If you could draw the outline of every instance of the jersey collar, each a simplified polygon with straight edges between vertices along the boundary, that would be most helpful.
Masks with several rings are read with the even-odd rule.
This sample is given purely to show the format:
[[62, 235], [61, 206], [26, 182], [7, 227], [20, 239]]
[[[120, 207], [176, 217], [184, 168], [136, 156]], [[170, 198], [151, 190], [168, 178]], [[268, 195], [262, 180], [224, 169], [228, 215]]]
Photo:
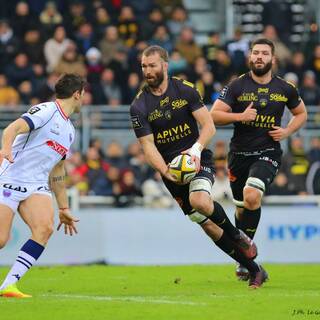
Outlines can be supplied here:
[[61, 107], [61, 106], [57, 100], [55, 100], [55, 105], [56, 103], [57, 108], [61, 115], [63, 119], [68, 120], [69, 118], [64, 112], [62, 108]]

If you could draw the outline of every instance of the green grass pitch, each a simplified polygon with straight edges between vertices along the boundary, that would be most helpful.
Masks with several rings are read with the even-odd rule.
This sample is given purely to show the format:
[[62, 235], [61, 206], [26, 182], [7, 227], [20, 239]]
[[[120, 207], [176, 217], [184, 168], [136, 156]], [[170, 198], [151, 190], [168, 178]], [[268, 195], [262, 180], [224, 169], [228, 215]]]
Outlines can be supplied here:
[[[99, 265], [95, 266], [55, 267], [35, 267], [22, 279], [19, 287], [22, 291], [33, 295], [32, 299], [12, 299], [0, 298], [0, 320], [46, 320], [50, 319], [65, 320], [128, 320], [159, 320], [195, 320], [210, 319], [214, 320], [271, 319], [320, 319], [320, 265], [265, 265], [271, 279], [259, 290], [249, 290], [246, 283], [235, 280], [233, 265], [211, 265], [135, 267]], [[0, 268], [1, 280], [5, 275], [9, 268]]]

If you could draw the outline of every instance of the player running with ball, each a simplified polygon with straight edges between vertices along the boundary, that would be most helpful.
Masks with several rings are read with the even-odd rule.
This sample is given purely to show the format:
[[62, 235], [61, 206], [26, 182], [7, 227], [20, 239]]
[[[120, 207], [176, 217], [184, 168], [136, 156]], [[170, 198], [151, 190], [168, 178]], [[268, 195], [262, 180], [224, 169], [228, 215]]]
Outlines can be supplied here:
[[5, 297], [25, 298], [30, 296], [20, 292], [16, 284], [21, 278], [32, 266], [41, 255], [53, 231], [54, 221], [54, 212], [51, 191], [55, 194], [59, 209], [60, 222], [58, 231], [63, 224], [65, 233], [72, 235], [77, 232], [75, 224], [78, 220], [71, 215], [68, 206], [68, 202], [64, 179], [65, 175], [64, 160], [69, 149], [74, 140], [75, 130], [68, 116], [75, 112], [79, 112], [83, 100], [85, 82], [80, 76], [68, 74], [60, 78], [55, 86], [56, 96], [56, 101], [43, 103], [31, 107], [28, 112], [12, 123], [3, 131], [2, 140], [2, 147], [0, 154], [0, 248], [4, 247], [8, 241], [15, 212], [18, 211], [20, 215], [31, 231], [31, 237], [22, 247], [14, 264], [0, 287], [0, 296]]
[[[142, 90], [138, 93], [130, 108], [132, 124], [135, 133], [141, 144], [147, 160], [152, 167], [161, 173], [164, 182], [171, 194], [179, 204], [186, 215], [194, 222], [198, 223], [208, 236], [214, 241], [216, 245], [233, 259], [245, 266], [250, 272], [249, 288], [259, 288], [267, 278], [267, 274], [264, 269], [253, 261], [256, 255], [256, 246], [247, 236], [232, 225], [220, 204], [212, 200], [211, 190], [214, 179], [214, 171], [211, 151], [205, 148], [215, 133], [215, 128], [209, 112], [203, 103], [199, 94], [192, 84], [187, 81], [168, 77], [168, 52], [159, 46], [149, 46], [142, 54], [142, 70], [146, 83]], [[185, 151], [190, 155], [195, 163], [197, 174], [188, 184], [182, 185], [177, 184], [175, 177], [169, 173], [168, 164], [171, 160]], [[199, 134], [198, 122], [202, 128]]]

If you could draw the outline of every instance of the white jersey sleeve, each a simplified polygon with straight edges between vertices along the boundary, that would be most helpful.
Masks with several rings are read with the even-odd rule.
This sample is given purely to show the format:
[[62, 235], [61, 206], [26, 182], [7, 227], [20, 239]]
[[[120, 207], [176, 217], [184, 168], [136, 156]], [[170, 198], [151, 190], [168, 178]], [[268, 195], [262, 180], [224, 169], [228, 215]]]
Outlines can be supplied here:
[[35, 105], [31, 107], [28, 111], [21, 116], [28, 124], [30, 128], [30, 130], [37, 129], [45, 125], [52, 117], [56, 109], [52, 107], [54, 105], [51, 103], [43, 103], [41, 104]]

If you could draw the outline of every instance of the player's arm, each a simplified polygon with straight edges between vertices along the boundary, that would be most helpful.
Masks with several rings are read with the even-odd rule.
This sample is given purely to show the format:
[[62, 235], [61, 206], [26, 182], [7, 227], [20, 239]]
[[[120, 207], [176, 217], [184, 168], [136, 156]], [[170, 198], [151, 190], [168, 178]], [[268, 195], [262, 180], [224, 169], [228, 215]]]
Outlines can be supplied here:
[[150, 135], [146, 135], [139, 138], [138, 139], [142, 147], [144, 154], [149, 165], [151, 166], [163, 176], [167, 179], [175, 182], [176, 180], [169, 172], [169, 171], [168, 167], [159, 151], [158, 150], [155, 145], [154, 140], [153, 134], [148, 134]]
[[192, 112], [193, 116], [196, 120], [199, 125], [200, 123], [200, 128], [201, 128], [198, 140], [193, 145], [191, 148], [181, 153], [186, 153], [190, 155], [193, 161], [196, 165], [196, 172], [199, 172], [200, 168], [200, 164], [201, 154], [202, 150], [207, 146], [211, 139], [214, 135], [216, 131], [214, 124], [210, 116], [208, 109], [204, 106]]
[[241, 113], [233, 113], [231, 107], [220, 99], [217, 99], [214, 103], [210, 111], [213, 120], [215, 124], [220, 125], [225, 125], [230, 124], [236, 122], [248, 121], [252, 121], [255, 120], [257, 114], [257, 110], [253, 108], [253, 102], [251, 102], [245, 110]]
[[272, 126], [274, 130], [269, 131], [269, 135], [271, 136], [274, 141], [280, 141], [288, 137], [293, 133], [300, 129], [305, 123], [307, 119], [307, 111], [304, 102], [301, 100], [298, 106], [292, 109], [290, 109], [290, 111], [293, 116], [286, 127], [284, 128], [276, 126]]
[[27, 133], [30, 131], [30, 127], [28, 123], [22, 118], [19, 118], [10, 124], [3, 130], [2, 139], [2, 147], [0, 151], [0, 165], [4, 158], [11, 162], [12, 163], [13, 162], [12, 151], [12, 145], [16, 137], [20, 134]]
[[192, 113], [197, 122], [200, 124], [200, 128], [201, 128], [199, 137], [197, 141], [199, 143], [202, 145], [202, 149], [207, 146], [210, 141], [215, 134], [216, 132], [215, 126], [210, 116], [210, 114], [206, 106], [203, 107], [197, 110]]
[[59, 216], [60, 222], [57, 229], [58, 231], [63, 224], [64, 226], [65, 234], [73, 235], [73, 233], [78, 233], [74, 223], [80, 221], [72, 215], [69, 208], [67, 192], [65, 184], [65, 173], [64, 162], [62, 159], [52, 170], [49, 177], [49, 183], [50, 187], [54, 194], [56, 198], [59, 210]]

